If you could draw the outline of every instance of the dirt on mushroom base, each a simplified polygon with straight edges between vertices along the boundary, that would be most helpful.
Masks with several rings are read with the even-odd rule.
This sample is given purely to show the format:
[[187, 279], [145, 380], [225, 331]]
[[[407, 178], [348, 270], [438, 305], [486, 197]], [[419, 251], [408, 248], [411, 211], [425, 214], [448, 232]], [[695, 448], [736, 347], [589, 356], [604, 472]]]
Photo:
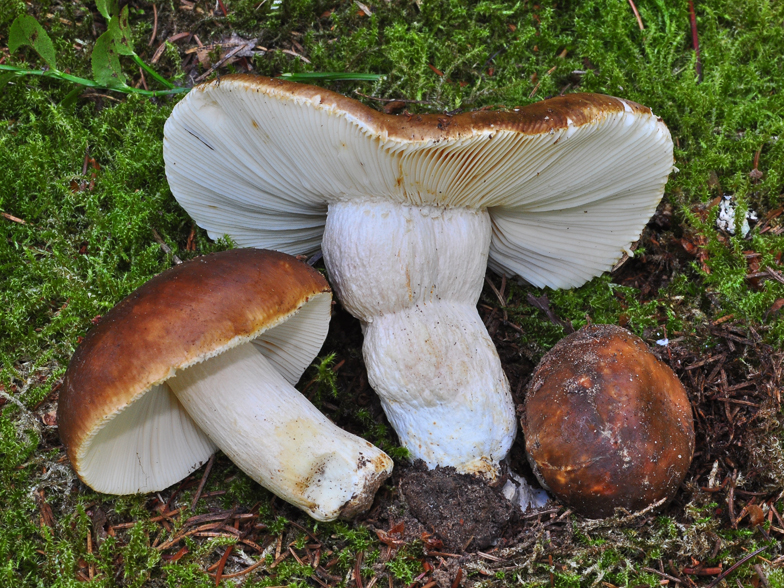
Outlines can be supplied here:
[[402, 499], [407, 503], [410, 512], [425, 528], [443, 542], [444, 550], [453, 553], [481, 550], [494, 545], [505, 535], [512, 536], [520, 519], [520, 511], [502, 495], [499, 489], [492, 488], [477, 477], [458, 473], [451, 467], [439, 467], [430, 471], [422, 462], [418, 462], [401, 474], [398, 485]]

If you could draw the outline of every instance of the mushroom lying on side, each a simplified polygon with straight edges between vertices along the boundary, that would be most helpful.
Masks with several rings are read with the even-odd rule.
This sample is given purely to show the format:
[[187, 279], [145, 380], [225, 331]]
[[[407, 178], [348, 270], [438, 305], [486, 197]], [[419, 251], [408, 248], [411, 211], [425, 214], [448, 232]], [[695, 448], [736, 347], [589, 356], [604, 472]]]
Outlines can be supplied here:
[[228, 233], [240, 245], [276, 249], [294, 254], [310, 253], [321, 245], [331, 282], [346, 309], [361, 320], [365, 336], [363, 351], [370, 381], [403, 445], [431, 467], [441, 465], [493, 477], [515, 438], [516, 421], [509, 387], [496, 350], [476, 310], [487, 266], [538, 286], [569, 287], [578, 285], [610, 268], [637, 238], [657, 206], [673, 164], [672, 143], [666, 126], [643, 106], [621, 99], [591, 94], [566, 95], [508, 112], [479, 111], [456, 115], [393, 116], [379, 113], [354, 100], [317, 87], [238, 74], [198, 86], [176, 106], [164, 129], [164, 153], [167, 177], [176, 200], [214, 239]]
[[528, 458], [540, 482], [560, 499], [590, 519], [611, 516], [618, 506], [634, 511], [672, 498], [686, 475], [694, 452], [695, 436], [690, 402], [683, 386], [669, 367], [657, 359], [642, 340], [620, 327], [609, 325], [585, 326], [563, 339], [544, 356], [533, 374], [527, 393], [522, 424]]
[[315, 270], [282, 253], [249, 249], [238, 249], [201, 257], [161, 273], [119, 303], [89, 332], [69, 363], [59, 401], [58, 416], [60, 434], [74, 468], [82, 481], [99, 492], [122, 494], [150, 492], [165, 488], [193, 472], [218, 448], [254, 480], [320, 521], [352, 516], [371, 506], [374, 493], [393, 468], [391, 459], [373, 445], [336, 427], [293, 387], [325, 341], [330, 317], [331, 294], [325, 279]]

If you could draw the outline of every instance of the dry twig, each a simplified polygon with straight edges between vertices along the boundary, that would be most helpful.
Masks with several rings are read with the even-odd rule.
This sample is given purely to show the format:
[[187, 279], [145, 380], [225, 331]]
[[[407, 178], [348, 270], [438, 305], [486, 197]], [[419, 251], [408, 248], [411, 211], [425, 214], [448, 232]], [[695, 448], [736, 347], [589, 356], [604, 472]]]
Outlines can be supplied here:
[[195, 509], [196, 505], [201, 497], [202, 492], [215, 460], [215, 454], [212, 454], [209, 459], [203, 475], [196, 492], [193, 498], [191, 505], [191, 510]]
[[629, 3], [637, 20], [640, 31], [644, 30], [644, 27], [642, 22], [641, 17], [633, 1], [634, 0], [628, 0]]
[[691, 25], [693, 46], [696, 56], [696, 68], [698, 76], [698, 83], [702, 83], [702, 69], [700, 53], [700, 49], [696, 21], [696, 15], [693, 0], [689, 0], [690, 21]]
[[661, 577], [667, 580], [669, 580], [675, 583], [683, 583], [680, 579], [660, 571], [653, 568], [643, 567], [642, 570], [652, 573]]
[[173, 262], [177, 265], [181, 264], [182, 260], [178, 256], [174, 254], [171, 248], [166, 243], [162, 238], [158, 232], [153, 228], [152, 231], [154, 238], [161, 248], [167, 255], [171, 255]]
[[0, 212], [0, 216], [10, 221], [24, 225], [28, 224], [23, 220], [17, 217], [5, 212]]
[[251, 50], [255, 44], [256, 39], [254, 39], [243, 45], [238, 45], [226, 53], [226, 55], [222, 58], [208, 70], [194, 80], [197, 84], [202, 81], [236, 55], [243, 51]]
[[154, 20], [152, 33], [149, 41], [147, 46], [152, 46], [153, 43], [157, 34], [158, 18], [157, 10], [157, 6], [153, 3]]
[[739, 567], [766, 549], [763, 547], [747, 555], [743, 558], [734, 564], [718, 576], [714, 580], [707, 588], [713, 588], [719, 584], [719, 583], [733, 572]]

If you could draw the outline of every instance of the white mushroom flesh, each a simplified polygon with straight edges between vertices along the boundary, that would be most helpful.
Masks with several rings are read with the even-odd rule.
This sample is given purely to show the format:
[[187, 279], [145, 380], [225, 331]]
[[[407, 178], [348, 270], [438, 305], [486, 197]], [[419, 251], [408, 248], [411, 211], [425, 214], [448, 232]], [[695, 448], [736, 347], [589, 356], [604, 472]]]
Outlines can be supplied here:
[[505, 457], [515, 437], [516, 419], [508, 384], [494, 346], [475, 308], [482, 289], [490, 241], [490, 217], [486, 211], [403, 205], [380, 200], [330, 204], [322, 248], [331, 281], [344, 306], [362, 321], [364, 336], [363, 350], [369, 381], [379, 395], [388, 418], [414, 459], [423, 459], [430, 466], [452, 466], [460, 471], [494, 476], [499, 461]]
[[375, 492], [377, 479], [391, 471], [392, 462], [385, 454], [368, 442], [344, 431], [332, 423], [289, 383], [251, 343], [230, 349], [215, 357], [180, 371], [168, 383], [184, 407], [199, 426], [232, 461], [250, 477], [283, 499], [301, 508], [318, 521], [335, 520], [355, 499], [365, 499], [368, 486]]
[[328, 332], [332, 295], [318, 293], [297, 310], [250, 340], [232, 341], [195, 365], [182, 368], [106, 420], [83, 445], [76, 459], [81, 479], [96, 490], [122, 495], [162, 490], [199, 468], [218, 447], [248, 475], [282, 498], [302, 508], [317, 520], [332, 520], [341, 515], [350, 516], [368, 507], [378, 486], [392, 470], [392, 460], [373, 445], [335, 426], [293, 387], [321, 346]]
[[103, 426], [85, 446], [85, 450], [79, 461], [81, 478], [97, 491], [118, 494], [144, 493], [161, 490], [179, 481], [202, 465], [216, 449], [215, 445], [187, 414], [165, 383], [154, 387]]
[[[166, 124], [164, 143], [167, 176], [176, 199], [214, 239], [228, 233], [238, 244], [302, 254], [317, 250], [323, 230], [325, 259], [342, 303], [363, 322], [366, 336], [364, 351], [370, 379], [404, 445], [430, 465], [454, 465], [462, 470], [492, 471], [511, 444], [515, 426], [508, 389], [496, 355], [475, 309], [486, 266], [510, 277], [516, 275], [538, 287], [575, 287], [611, 268], [637, 238], [658, 204], [673, 164], [672, 142], [665, 124], [654, 115], [608, 97], [606, 109], [578, 126], [569, 118], [566, 126], [532, 134], [484, 127], [443, 140], [391, 134], [362, 115], [343, 110], [329, 93], [294, 94], [289, 87], [236, 78], [197, 87], [176, 108]], [[473, 229], [464, 228], [472, 214], [482, 218]], [[324, 212], [330, 213], [324, 230]], [[413, 227], [425, 232], [414, 236]]]

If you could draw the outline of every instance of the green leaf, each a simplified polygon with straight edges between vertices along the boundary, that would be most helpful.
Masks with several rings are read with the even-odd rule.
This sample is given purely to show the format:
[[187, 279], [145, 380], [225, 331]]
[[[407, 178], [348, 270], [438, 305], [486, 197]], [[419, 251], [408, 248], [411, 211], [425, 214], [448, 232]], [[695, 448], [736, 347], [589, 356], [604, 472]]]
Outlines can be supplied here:
[[93, 48], [92, 55], [92, 67], [94, 80], [98, 83], [110, 88], [120, 88], [126, 86], [126, 77], [122, 70], [119, 60], [119, 53], [113, 36], [111, 32], [107, 31], [98, 38]]
[[126, 6], [118, 17], [110, 19], [108, 27], [108, 31], [112, 36], [117, 52], [122, 55], [134, 55], [133, 44], [128, 19], [128, 7]]
[[9, 31], [8, 48], [11, 53], [15, 52], [20, 46], [28, 45], [33, 48], [52, 70], [56, 70], [56, 59], [54, 47], [51, 39], [43, 28], [34, 17], [27, 15], [21, 15], [15, 19], [11, 26]]
[[0, 90], [2, 90], [5, 86], [16, 74], [12, 72], [11, 72], [0, 75]]
[[119, 8], [117, 0], [96, 0], [96, 6], [98, 10], [101, 14], [107, 21], [118, 14]]

